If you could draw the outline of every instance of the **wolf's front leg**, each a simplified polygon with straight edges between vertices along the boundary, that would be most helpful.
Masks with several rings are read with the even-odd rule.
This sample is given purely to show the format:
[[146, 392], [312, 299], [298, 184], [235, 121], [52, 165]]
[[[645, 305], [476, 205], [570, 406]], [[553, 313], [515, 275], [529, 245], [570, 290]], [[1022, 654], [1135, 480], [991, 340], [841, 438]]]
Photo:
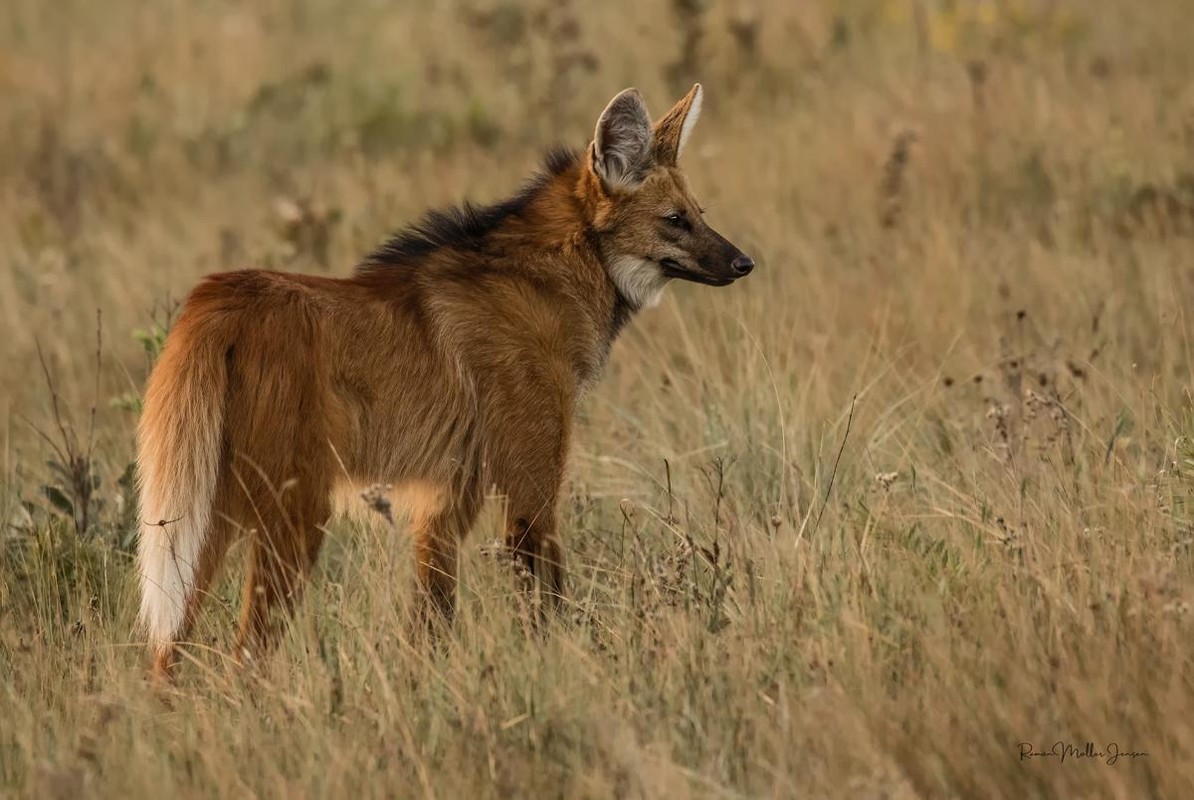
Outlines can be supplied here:
[[475, 520], [481, 506], [482, 496], [479, 486], [471, 484], [465, 488], [447, 493], [441, 506], [433, 510], [416, 510], [412, 523], [417, 561], [418, 601], [418, 613], [424, 625], [434, 627], [440, 623], [450, 624], [454, 616], [456, 595], [458, 551], [460, 543]]
[[[504, 417], [504, 425], [491, 427], [487, 443], [492, 480], [506, 499], [505, 542], [522, 573], [533, 578], [531, 587], [546, 608], [560, 608], [565, 596], [565, 566], [558, 522], [557, 505], [562, 486], [570, 433], [571, 409], [566, 393], [543, 391], [524, 396], [522, 407]], [[553, 400], [568, 400], [557, 408]]]

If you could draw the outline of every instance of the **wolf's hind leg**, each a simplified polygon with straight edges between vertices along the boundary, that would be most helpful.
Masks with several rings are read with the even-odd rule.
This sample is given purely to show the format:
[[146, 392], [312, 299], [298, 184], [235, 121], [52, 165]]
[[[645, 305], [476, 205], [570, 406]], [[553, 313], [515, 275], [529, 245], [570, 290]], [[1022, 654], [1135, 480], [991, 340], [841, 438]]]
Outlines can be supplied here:
[[263, 498], [258, 494], [250, 540], [249, 563], [244, 585], [237, 655], [261, 656], [271, 649], [285, 627], [319, 554], [324, 535], [323, 527], [330, 514], [330, 496], [326, 487], [300, 485]]

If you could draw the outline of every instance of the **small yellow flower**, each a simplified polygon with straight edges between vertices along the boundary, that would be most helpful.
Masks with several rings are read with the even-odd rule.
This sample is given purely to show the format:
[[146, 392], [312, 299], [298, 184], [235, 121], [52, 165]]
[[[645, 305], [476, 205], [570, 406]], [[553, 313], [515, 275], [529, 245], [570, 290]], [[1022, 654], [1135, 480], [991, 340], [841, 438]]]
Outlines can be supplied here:
[[945, 53], [951, 53], [956, 52], [959, 22], [956, 13], [948, 11], [933, 11], [929, 18], [929, 37], [931, 46], [936, 50]]

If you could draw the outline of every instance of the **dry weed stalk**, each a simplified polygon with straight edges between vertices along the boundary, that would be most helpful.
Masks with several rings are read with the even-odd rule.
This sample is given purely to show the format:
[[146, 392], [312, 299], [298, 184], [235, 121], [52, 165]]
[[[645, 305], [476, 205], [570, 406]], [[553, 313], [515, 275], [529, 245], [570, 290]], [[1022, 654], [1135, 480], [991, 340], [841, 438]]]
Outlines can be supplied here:
[[94, 470], [95, 426], [102, 368], [102, 314], [97, 308], [95, 335], [95, 379], [93, 397], [88, 416], [88, 425], [85, 440], [81, 442], [75, 428], [63, 418], [60, 391], [47, 362], [39, 339], [36, 344], [38, 358], [46, 388], [50, 396], [54, 430], [52, 434], [26, 419], [27, 423], [52, 450], [55, 456], [48, 464], [61, 483], [48, 483], [41, 489], [53, 508], [71, 518], [77, 536], [85, 536], [91, 528], [97, 502], [96, 494], [100, 481]]
[[684, 88], [699, 80], [702, 66], [702, 44], [705, 34], [705, 16], [709, 7], [709, 0], [671, 0], [672, 15], [680, 36], [680, 49], [675, 61], [668, 65], [666, 72], [674, 91], [681, 92]]
[[919, 139], [918, 134], [910, 128], [902, 128], [893, 138], [888, 157], [885, 162], [880, 190], [880, 223], [883, 228], [890, 229], [897, 227], [902, 214], [906, 195], [907, 174], [910, 164], [913, 148]]

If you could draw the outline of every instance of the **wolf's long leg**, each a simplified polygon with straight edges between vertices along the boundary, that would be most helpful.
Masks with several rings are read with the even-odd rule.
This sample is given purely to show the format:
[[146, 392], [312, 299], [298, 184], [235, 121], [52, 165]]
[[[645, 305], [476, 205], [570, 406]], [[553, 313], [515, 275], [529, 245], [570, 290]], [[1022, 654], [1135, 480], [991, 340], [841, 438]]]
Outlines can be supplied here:
[[300, 484], [280, 492], [257, 492], [253, 498], [253, 509], [249, 518], [253, 519], [248, 570], [245, 578], [237, 653], [258, 656], [269, 651], [288, 622], [288, 617], [301, 593], [318, 556], [324, 536], [323, 527], [330, 514], [330, 499], [327, 487]]
[[559, 536], [557, 504], [562, 483], [568, 444], [571, 408], [558, 393], [543, 391], [532, 409], [511, 417], [524, 424], [506, 426], [495, 439], [491, 461], [496, 486], [506, 499], [506, 542], [516, 561], [533, 576], [547, 606], [558, 608], [565, 594], [565, 576], [564, 557]]
[[416, 573], [419, 591], [419, 611], [426, 622], [438, 620], [450, 623], [454, 615], [457, 578], [457, 565], [459, 545], [474, 522], [481, 506], [482, 497], [479, 486], [470, 481], [470, 485], [449, 494], [441, 507], [429, 513], [417, 513], [412, 521], [417, 561]]

